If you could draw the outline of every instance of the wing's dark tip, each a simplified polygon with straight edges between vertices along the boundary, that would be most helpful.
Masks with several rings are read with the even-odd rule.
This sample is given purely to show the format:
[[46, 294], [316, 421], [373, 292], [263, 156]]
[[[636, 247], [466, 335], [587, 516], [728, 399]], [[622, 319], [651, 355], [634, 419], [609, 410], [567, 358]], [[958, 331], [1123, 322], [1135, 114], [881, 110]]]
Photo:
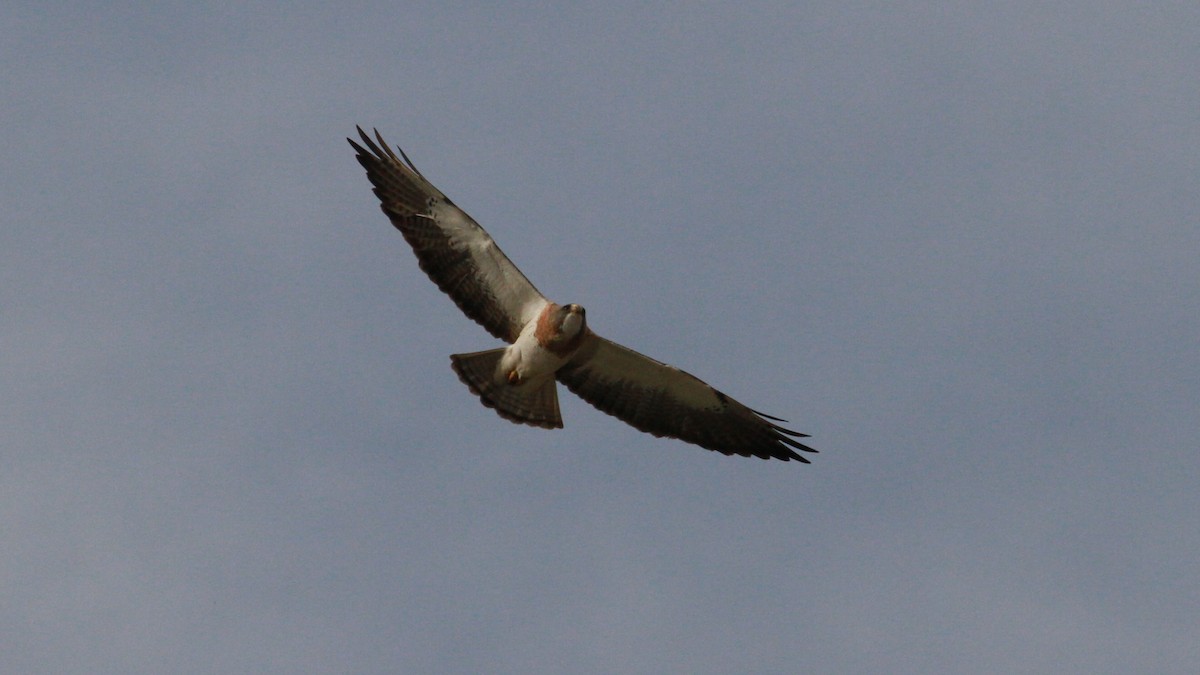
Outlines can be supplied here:
[[808, 438], [809, 435], [786, 428], [766, 420], [772, 420], [786, 423], [786, 420], [763, 413], [756, 410], [750, 410], [756, 415], [762, 418], [765, 424], [769, 426], [774, 437], [775, 452], [782, 451], [783, 454], [772, 454], [771, 456], [785, 461], [793, 460], [805, 463], [811, 463], [808, 459], [797, 453], [796, 450], [816, 454], [820, 451], [793, 439], [798, 438]]
[[[393, 150], [383, 138], [379, 130], [373, 127], [374, 140], [360, 126], [356, 125], [359, 136], [370, 150], [369, 152], [356, 142], [348, 137], [347, 140], [360, 155], [373, 155], [379, 159], [390, 159], [399, 164], [403, 164], [419, 177], [427, 181], [412, 161], [401, 148]], [[360, 162], [364, 161], [361, 156]], [[397, 150], [400, 156], [396, 155]]]
[[788, 422], [788, 420], [770, 415], [757, 410], [752, 409], [750, 410], [757, 415], [774, 421], [786, 423]]
[[795, 450], [816, 454], [820, 451], [793, 439], [798, 438], [807, 438], [811, 435], [789, 429], [773, 422], [787, 423], [787, 420], [752, 409], [749, 410], [762, 419], [764, 423], [769, 427], [774, 437], [775, 452], [783, 454], [773, 454], [769, 456], [785, 461], [792, 460], [804, 463], [811, 463], [808, 459], [798, 454]]

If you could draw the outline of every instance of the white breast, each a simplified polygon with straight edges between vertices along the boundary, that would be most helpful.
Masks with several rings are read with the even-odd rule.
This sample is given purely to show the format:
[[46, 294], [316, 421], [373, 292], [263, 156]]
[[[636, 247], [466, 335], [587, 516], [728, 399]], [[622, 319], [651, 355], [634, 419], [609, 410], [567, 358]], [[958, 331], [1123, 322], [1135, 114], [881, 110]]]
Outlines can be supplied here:
[[559, 356], [541, 346], [535, 336], [536, 321], [530, 321], [523, 329], [517, 340], [508, 347], [500, 363], [500, 372], [496, 373], [499, 379], [506, 379], [508, 374], [515, 369], [524, 384], [538, 384], [554, 374], [566, 361], [568, 357]]

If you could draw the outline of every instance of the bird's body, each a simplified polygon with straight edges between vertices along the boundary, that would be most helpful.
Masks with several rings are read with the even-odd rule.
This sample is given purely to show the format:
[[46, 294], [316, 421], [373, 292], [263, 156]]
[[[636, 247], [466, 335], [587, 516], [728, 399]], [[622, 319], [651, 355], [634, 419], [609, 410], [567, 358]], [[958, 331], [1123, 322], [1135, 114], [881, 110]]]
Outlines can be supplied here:
[[584, 309], [576, 304], [557, 304], [544, 297], [497, 246], [489, 234], [418, 172], [402, 151], [399, 158], [378, 134], [373, 140], [359, 129], [365, 148], [349, 138], [381, 201], [381, 208], [413, 248], [422, 269], [466, 314], [493, 334], [509, 343], [508, 347], [451, 356], [452, 368], [483, 404], [513, 422], [548, 428], [562, 428], [555, 382], [560, 382], [597, 408], [653, 435], [673, 437], [725, 454], [808, 462], [796, 451], [817, 452], [794, 439], [806, 436], [773, 423], [782, 420], [755, 412], [689, 374], [600, 337], [589, 329]]
[[562, 428], [562, 422], [558, 407], [555, 380], [556, 373], [574, 356], [587, 333], [583, 310], [579, 305], [560, 306], [547, 301], [535, 320], [529, 321], [513, 343], [505, 348], [474, 353], [452, 355], [452, 366], [463, 382], [489, 407], [495, 408], [500, 415], [515, 422], [550, 428]]

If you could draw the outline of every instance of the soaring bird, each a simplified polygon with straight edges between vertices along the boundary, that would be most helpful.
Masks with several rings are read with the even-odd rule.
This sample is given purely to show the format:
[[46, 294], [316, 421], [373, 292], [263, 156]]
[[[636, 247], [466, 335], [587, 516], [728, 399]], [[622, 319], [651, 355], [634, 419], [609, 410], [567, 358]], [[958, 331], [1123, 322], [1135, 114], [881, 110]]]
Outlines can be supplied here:
[[450, 357], [453, 370], [483, 404], [511, 422], [552, 429], [562, 427], [556, 381], [598, 409], [654, 436], [676, 438], [722, 454], [809, 462], [796, 451], [818, 452], [795, 439], [808, 436], [775, 423], [787, 421], [751, 409], [692, 375], [595, 334], [589, 329], [584, 308], [577, 304], [558, 304], [547, 299], [514, 265], [485, 230], [422, 175], [401, 149], [398, 156], [376, 130], [374, 140], [358, 127], [362, 145], [348, 138], [380, 201], [384, 213], [412, 247], [422, 270], [471, 318], [509, 346]]

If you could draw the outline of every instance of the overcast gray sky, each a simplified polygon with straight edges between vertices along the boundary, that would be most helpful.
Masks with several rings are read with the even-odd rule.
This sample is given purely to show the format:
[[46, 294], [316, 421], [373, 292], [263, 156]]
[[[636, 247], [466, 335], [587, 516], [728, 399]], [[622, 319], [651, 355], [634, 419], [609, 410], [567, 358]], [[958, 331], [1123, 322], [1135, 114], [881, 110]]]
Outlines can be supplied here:
[[[596, 3], [589, 8], [517, 2], [502, 10], [467, 3], [294, 5], [134, 4], [6, 3], [0, 13], [4, 225], [0, 236], [0, 671], [15, 672], [501, 672], [1192, 672], [1200, 659], [1200, 307], [1200, 85], [1200, 6], [1193, 2], [1125, 3]], [[688, 370], [756, 409], [789, 419], [821, 452], [811, 466], [728, 457], [639, 433], [562, 391], [564, 431], [515, 427], [480, 405], [449, 369], [448, 354], [498, 345], [434, 287], [383, 215], [345, 139], [357, 124], [377, 128], [486, 228], [545, 294], [585, 305], [595, 331]]]

